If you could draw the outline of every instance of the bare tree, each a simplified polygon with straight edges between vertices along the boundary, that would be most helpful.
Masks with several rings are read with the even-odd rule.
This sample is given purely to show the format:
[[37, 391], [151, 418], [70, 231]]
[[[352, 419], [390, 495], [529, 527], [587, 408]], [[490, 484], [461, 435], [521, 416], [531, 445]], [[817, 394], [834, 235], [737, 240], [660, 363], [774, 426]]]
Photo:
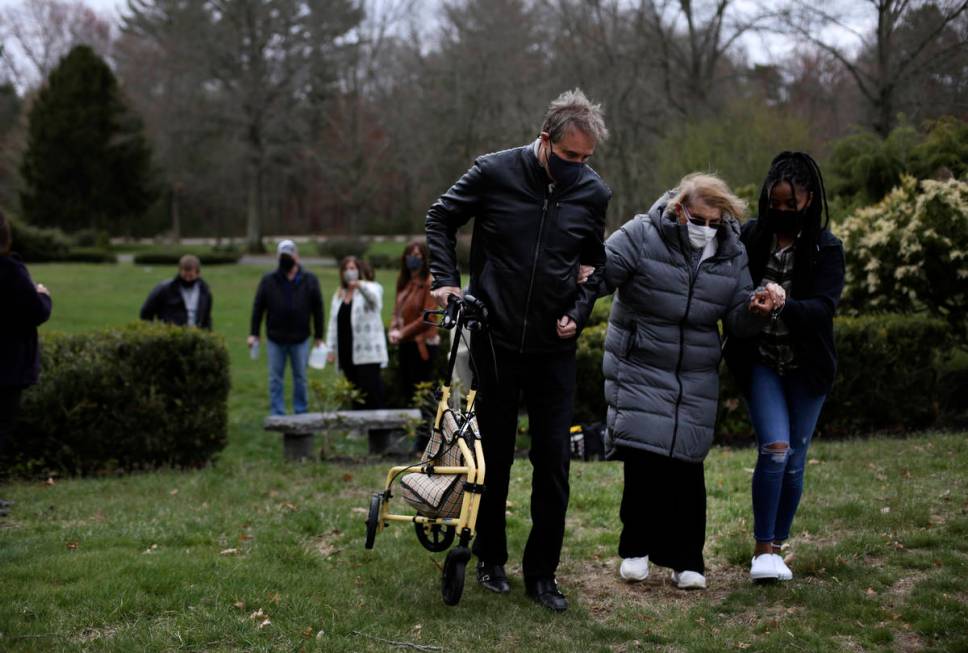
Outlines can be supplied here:
[[[968, 33], [964, 26], [964, 17], [968, 8], [968, 0], [866, 0], [853, 6], [863, 6], [865, 13], [873, 19], [874, 30], [864, 31], [853, 26], [843, 5], [830, 8], [827, 4], [804, 0], [798, 0], [783, 13], [779, 26], [805, 39], [836, 59], [848, 73], [868, 106], [871, 126], [880, 136], [887, 136], [896, 123], [901, 91], [945, 58], [962, 57], [968, 47]], [[824, 27], [838, 29], [839, 42], [823, 37]], [[914, 23], [917, 29], [905, 29]], [[855, 56], [850, 49], [858, 50]]]
[[74, 46], [82, 44], [92, 47], [102, 58], [110, 59], [112, 44], [112, 31], [109, 23], [79, 0], [71, 2], [63, 0], [26, 0], [22, 3], [0, 8], [0, 43], [4, 44], [0, 52], [0, 70], [19, 87], [23, 90], [36, 87]]

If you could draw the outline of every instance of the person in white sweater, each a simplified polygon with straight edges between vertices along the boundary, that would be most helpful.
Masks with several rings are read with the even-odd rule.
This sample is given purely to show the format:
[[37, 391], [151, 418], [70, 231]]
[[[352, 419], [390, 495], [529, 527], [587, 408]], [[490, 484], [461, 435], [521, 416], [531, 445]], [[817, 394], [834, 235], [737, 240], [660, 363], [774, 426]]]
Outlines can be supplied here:
[[332, 300], [327, 335], [327, 343], [330, 349], [328, 360], [336, 363], [347, 379], [363, 393], [361, 408], [375, 409], [384, 407], [384, 388], [380, 370], [387, 366], [388, 358], [385, 329], [381, 315], [383, 303], [383, 288], [379, 283], [363, 279], [362, 264], [356, 257], [348, 256], [341, 261], [339, 269], [340, 285]]

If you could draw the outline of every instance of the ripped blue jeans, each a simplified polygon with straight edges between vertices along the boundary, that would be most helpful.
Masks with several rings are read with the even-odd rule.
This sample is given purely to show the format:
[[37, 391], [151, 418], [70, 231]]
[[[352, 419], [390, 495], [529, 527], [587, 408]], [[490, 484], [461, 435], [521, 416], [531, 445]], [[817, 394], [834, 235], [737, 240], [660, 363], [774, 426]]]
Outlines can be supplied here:
[[757, 542], [779, 542], [787, 539], [803, 490], [803, 480], [808, 448], [826, 396], [811, 393], [795, 370], [783, 376], [778, 375], [771, 367], [756, 363], [752, 369], [752, 380], [748, 404], [751, 420], [756, 434], [759, 452], [752, 480], [752, 497], [754, 517], [754, 535]]

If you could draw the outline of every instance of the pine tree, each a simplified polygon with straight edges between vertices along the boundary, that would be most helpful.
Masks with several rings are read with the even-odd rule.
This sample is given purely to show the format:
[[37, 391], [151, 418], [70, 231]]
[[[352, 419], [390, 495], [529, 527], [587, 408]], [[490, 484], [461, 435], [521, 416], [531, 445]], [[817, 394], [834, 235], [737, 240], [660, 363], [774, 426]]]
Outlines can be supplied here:
[[37, 226], [57, 226], [69, 231], [90, 228], [115, 232], [143, 215], [156, 196], [151, 177], [151, 154], [141, 121], [124, 103], [116, 78], [108, 66], [89, 46], [77, 46], [68, 53], [51, 73], [29, 111], [27, 148], [20, 166], [25, 188], [20, 195], [24, 216]]

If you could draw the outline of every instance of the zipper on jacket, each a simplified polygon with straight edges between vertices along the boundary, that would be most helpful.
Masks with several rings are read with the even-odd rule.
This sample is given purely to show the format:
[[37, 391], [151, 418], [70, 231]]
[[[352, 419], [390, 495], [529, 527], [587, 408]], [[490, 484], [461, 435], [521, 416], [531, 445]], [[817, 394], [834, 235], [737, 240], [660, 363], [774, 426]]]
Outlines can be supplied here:
[[684, 339], [685, 325], [689, 315], [695, 284], [702, 266], [705, 261], [701, 261], [697, 267], [694, 274], [690, 269], [690, 282], [685, 313], [679, 324], [680, 340], [679, 351], [675, 375], [678, 386], [678, 393], [675, 405], [673, 436], [669, 452], [670, 456], [673, 454], [678, 434], [680, 409], [683, 393], [683, 387], [681, 379], [681, 368], [684, 352]]
[[521, 340], [518, 352], [523, 354], [527, 330], [528, 319], [538, 258], [543, 230], [543, 226], [548, 212], [549, 204], [549, 197], [546, 196], [543, 202], [542, 209], [533, 256], [532, 266], [525, 306]]

